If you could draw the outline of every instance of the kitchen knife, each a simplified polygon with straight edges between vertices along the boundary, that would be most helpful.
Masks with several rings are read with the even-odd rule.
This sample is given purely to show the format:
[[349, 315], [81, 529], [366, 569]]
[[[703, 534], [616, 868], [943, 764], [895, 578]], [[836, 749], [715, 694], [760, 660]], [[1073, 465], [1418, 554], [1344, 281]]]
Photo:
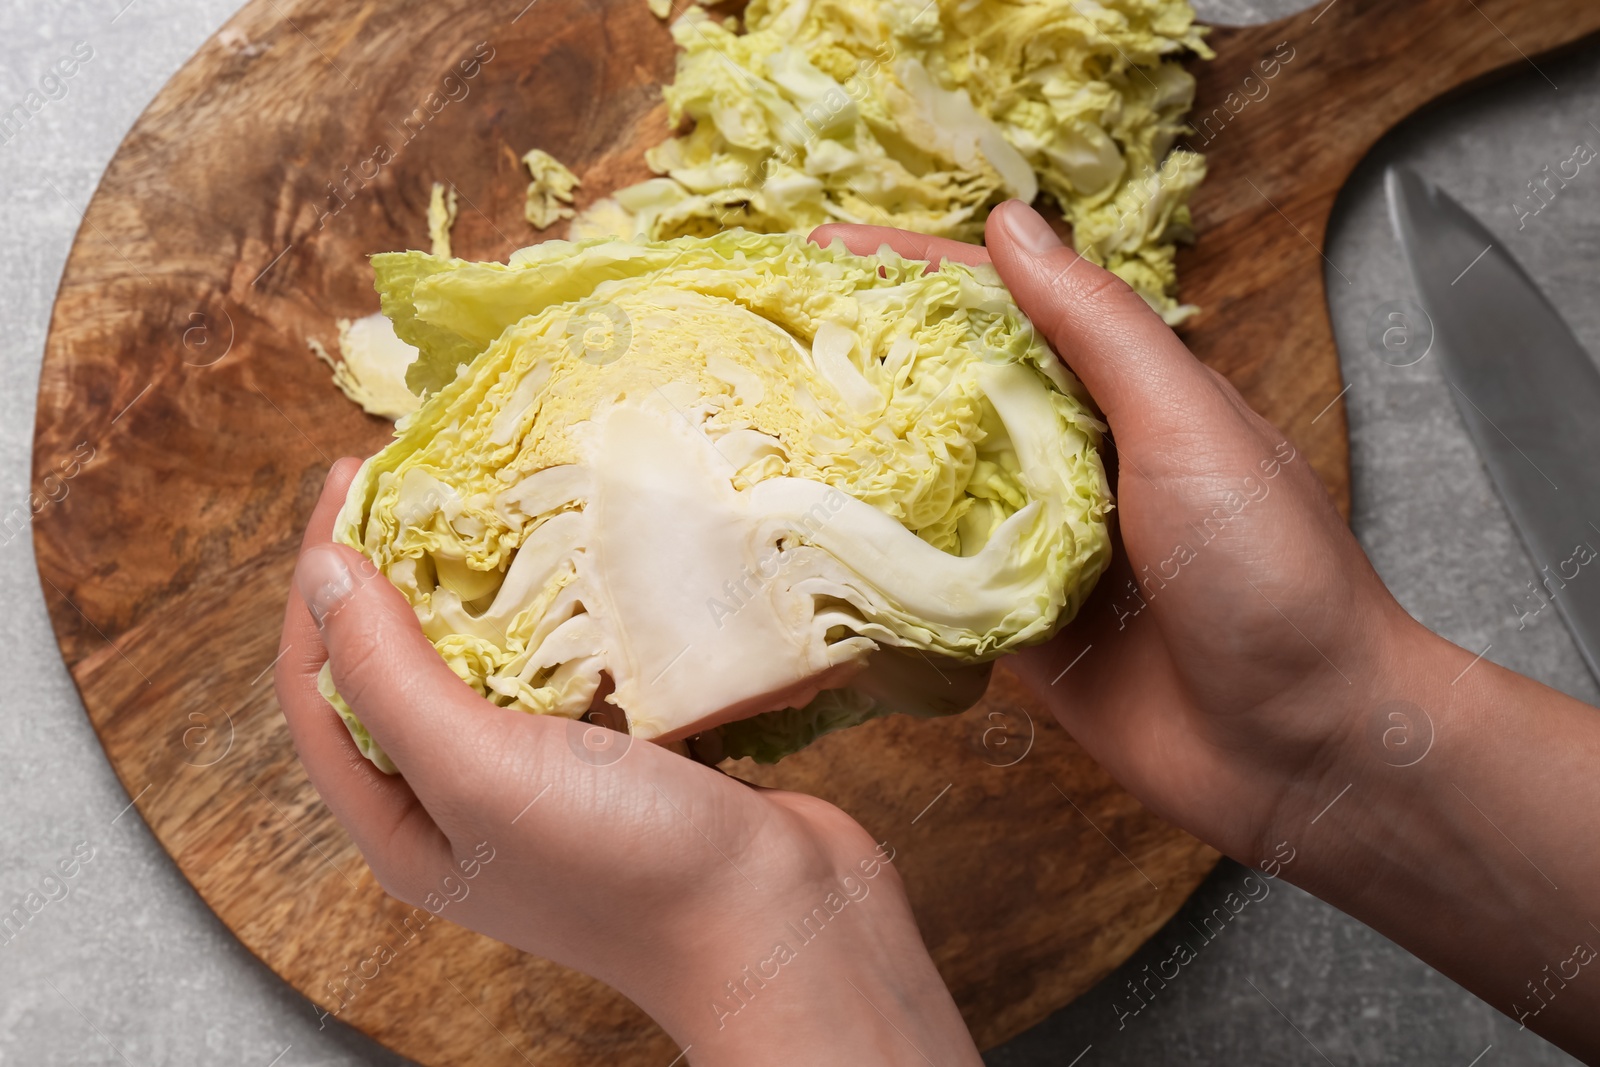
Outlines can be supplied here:
[[1434, 347], [1463, 420], [1538, 572], [1539, 600], [1556, 604], [1594, 676], [1600, 680], [1600, 370], [1538, 287], [1492, 233], [1450, 197], [1408, 169], [1391, 167], [1385, 177], [1391, 217], [1434, 332]]

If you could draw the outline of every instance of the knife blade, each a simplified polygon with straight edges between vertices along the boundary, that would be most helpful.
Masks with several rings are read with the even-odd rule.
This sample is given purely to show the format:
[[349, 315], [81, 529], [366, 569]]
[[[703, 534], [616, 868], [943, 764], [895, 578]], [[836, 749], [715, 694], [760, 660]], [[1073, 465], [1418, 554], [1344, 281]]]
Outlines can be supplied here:
[[1406, 168], [1390, 167], [1385, 181], [1392, 221], [1403, 248], [1422, 303], [1433, 324], [1435, 347], [1457, 408], [1536, 568], [1541, 597], [1556, 604], [1592, 673], [1600, 680], [1600, 370], [1542, 291], [1491, 232], [1445, 193]]

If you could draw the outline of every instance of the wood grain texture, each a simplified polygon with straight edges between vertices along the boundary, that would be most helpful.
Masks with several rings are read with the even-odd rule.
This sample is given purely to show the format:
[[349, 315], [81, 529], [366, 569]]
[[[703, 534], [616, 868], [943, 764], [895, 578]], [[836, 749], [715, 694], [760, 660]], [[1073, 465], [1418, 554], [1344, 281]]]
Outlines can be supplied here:
[[[604, 986], [388, 900], [304, 777], [269, 688], [282, 604], [299, 533], [332, 459], [379, 449], [390, 429], [349, 406], [305, 347], [312, 337], [332, 346], [335, 320], [376, 310], [366, 254], [422, 244], [429, 182], [452, 180], [462, 192], [457, 254], [495, 259], [538, 237], [522, 221], [521, 152], [537, 145], [569, 163], [585, 182], [579, 204], [646, 175], [641, 153], [667, 133], [657, 87], [672, 73], [671, 39], [639, 0], [552, 0], [470, 4], [463, 0], [253, 0], [169, 82], [126, 139], [89, 207], [62, 280], [41, 377], [35, 444], [35, 550], [59, 645], [113, 765], [153, 831], [203, 898], [255, 954], [306, 995], [396, 1050], [426, 1064], [666, 1064], [676, 1050], [638, 1010]], [[889, 719], [826, 740], [775, 768], [736, 772], [832, 799], [892, 844], [928, 943], [978, 1039], [987, 1046], [1015, 1034], [1094, 984], [1160, 926], [1216, 861], [1214, 853], [1146, 813], [1030, 702], [1004, 669], [981, 707], [937, 723]], [[1341, 389], [1317, 253], [1336, 189], [1373, 139], [1424, 100], [1520, 58], [1492, 22], [1531, 56], [1600, 27], [1600, 6], [1563, 0], [1429, 0], [1403, 5], [1341, 0], [1321, 15], [1213, 35], [1219, 59], [1199, 66], [1201, 114], [1224, 104], [1257, 60], [1285, 40], [1296, 50], [1263, 99], [1232, 115], [1207, 146], [1213, 173], [1195, 202], [1200, 241], [1181, 261], [1186, 297], [1206, 308], [1188, 339], [1308, 454], [1340, 500], [1348, 499], [1343, 409], [1316, 416]]]

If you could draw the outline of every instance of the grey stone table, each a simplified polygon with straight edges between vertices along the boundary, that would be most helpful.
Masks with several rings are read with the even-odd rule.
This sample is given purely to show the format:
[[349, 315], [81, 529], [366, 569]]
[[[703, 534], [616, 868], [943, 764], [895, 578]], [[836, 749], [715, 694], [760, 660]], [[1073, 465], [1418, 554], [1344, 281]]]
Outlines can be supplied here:
[[[1600, 172], [1586, 170], [1520, 232], [1515, 206], [1542, 167], [1567, 159], [1576, 143], [1600, 144], [1600, 47], [1589, 47], [1438, 107], [1393, 132], [1348, 184], [1331, 232], [1329, 290], [1347, 380], [1354, 467], [1354, 527], [1384, 577], [1412, 614], [1456, 642], [1590, 702], [1600, 697], [1559, 620], [1547, 612], [1519, 630], [1516, 603], [1535, 574], [1477, 460], [1432, 360], [1401, 369], [1382, 362], [1367, 341], [1368, 323], [1384, 303], [1414, 295], [1385, 218], [1380, 177], [1386, 161], [1407, 160], [1478, 212], [1546, 288], [1590, 350], [1600, 353]], [[319, 1028], [312, 1006], [246, 953], [189, 888], [133, 811], [104, 758], [57, 653], [35, 572], [29, 535], [0, 532], [0, 754], [0, 904], [22, 897], [74, 850], [93, 855], [67, 887], [0, 950], [0, 1064], [215, 1064], [293, 1067], [404, 1062], [340, 1025]], [[1237, 918], [1147, 1008], [1120, 1028], [1112, 1003], [1125, 980], [1168, 953], [1189, 921], [1209, 911], [1247, 872], [1225, 862], [1167, 929], [1100, 988], [987, 1058], [991, 1064], [1434, 1064], [1456, 1067], [1573, 1062], [1364, 926], [1283, 883]], [[27, 507], [33, 404], [51, 300], [82, 210], [122, 136], [163, 83], [229, 15], [237, 0], [0, 0], [0, 114], [39, 87], [48, 69], [84, 41], [93, 54], [20, 131], [0, 131], [0, 284], [8, 309], [0, 345], [0, 517]], [[1208, 21], [1255, 22], [1303, 7], [1294, 0], [1211, 0], [1197, 4]]]

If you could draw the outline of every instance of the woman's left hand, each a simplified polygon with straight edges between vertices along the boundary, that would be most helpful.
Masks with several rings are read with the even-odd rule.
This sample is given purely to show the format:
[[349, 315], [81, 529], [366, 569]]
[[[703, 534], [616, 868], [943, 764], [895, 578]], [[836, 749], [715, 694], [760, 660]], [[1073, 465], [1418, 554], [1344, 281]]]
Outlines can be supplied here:
[[[808, 795], [759, 789], [662, 748], [584, 723], [501, 708], [482, 698], [454, 674], [422, 633], [411, 606], [362, 554], [330, 542], [334, 521], [358, 464], [344, 459], [333, 467], [305, 536], [288, 607], [275, 685], [299, 755], [318, 791], [358, 845], [382, 887], [396, 898], [603, 980], [634, 1000], [687, 1049], [690, 1063], [922, 1063], [936, 1049], [945, 1063], [979, 1064], [971, 1038], [923, 945], [889, 852], [840, 809]], [[315, 681], [327, 659], [338, 690], [402, 773], [388, 777], [363, 758]]]

